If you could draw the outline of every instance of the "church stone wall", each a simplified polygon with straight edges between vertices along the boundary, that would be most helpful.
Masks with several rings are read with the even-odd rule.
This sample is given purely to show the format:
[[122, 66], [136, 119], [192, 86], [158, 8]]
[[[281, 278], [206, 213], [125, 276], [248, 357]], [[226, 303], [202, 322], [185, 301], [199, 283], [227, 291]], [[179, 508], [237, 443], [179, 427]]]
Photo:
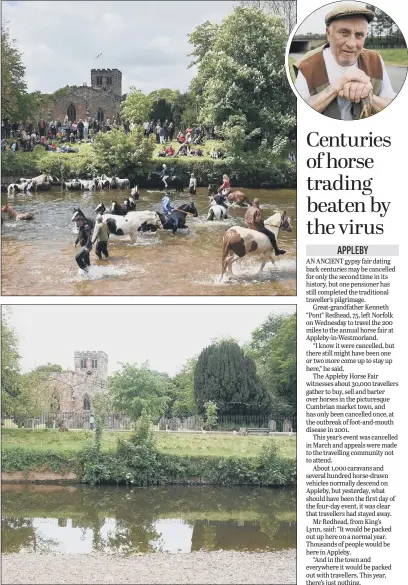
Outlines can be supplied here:
[[121, 98], [101, 89], [97, 89], [84, 86], [62, 96], [50, 102], [44, 107], [40, 116], [46, 120], [57, 120], [58, 118], [63, 121], [68, 112], [68, 108], [71, 104], [75, 106], [76, 110], [76, 122], [80, 119], [85, 120], [85, 118], [98, 119], [98, 110], [101, 108], [104, 114], [104, 122], [109, 118], [111, 122], [120, 114]]

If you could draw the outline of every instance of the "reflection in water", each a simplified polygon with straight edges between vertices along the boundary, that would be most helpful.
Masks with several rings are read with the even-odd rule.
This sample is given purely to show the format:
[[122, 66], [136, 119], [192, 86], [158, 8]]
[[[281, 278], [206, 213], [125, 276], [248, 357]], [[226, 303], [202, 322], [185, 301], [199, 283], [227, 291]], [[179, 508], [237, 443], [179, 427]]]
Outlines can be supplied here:
[[125, 556], [131, 554], [160, 552], [183, 553], [201, 550], [272, 551], [296, 547], [295, 490], [195, 487], [141, 488], [133, 489], [106, 487], [79, 487], [75, 489], [58, 486], [38, 486], [23, 486], [5, 485], [3, 489], [2, 552], [56, 552], [78, 554], [94, 552], [114, 552]]
[[[233, 225], [245, 225], [243, 220], [245, 209], [230, 209], [228, 221], [206, 222], [208, 204], [207, 189], [199, 188], [195, 201], [200, 217], [188, 219], [189, 229], [174, 236], [169, 231], [156, 234], [141, 234], [135, 243], [123, 238], [111, 237], [111, 257], [107, 262], [97, 260], [92, 251], [92, 268], [88, 278], [81, 274], [74, 260], [72, 211], [78, 204], [87, 216], [95, 217], [94, 209], [101, 200], [106, 204], [114, 199], [119, 202], [129, 195], [128, 191], [96, 192], [62, 192], [56, 188], [50, 192], [26, 194], [17, 194], [11, 203], [17, 211], [34, 211], [37, 217], [31, 222], [5, 220], [2, 231], [2, 260], [3, 294], [96, 295], [288, 295], [296, 294], [296, 192], [292, 190], [244, 190], [250, 198], [259, 197], [264, 218], [268, 217], [278, 210], [286, 210], [292, 220], [293, 232], [280, 232], [279, 245], [288, 253], [278, 260], [274, 269], [269, 263], [260, 277], [256, 275], [260, 263], [249, 258], [234, 264], [235, 279], [219, 283], [223, 234]], [[141, 201], [137, 203], [137, 210], [150, 209], [161, 200], [161, 194], [141, 191]], [[188, 200], [187, 192], [182, 198]]]

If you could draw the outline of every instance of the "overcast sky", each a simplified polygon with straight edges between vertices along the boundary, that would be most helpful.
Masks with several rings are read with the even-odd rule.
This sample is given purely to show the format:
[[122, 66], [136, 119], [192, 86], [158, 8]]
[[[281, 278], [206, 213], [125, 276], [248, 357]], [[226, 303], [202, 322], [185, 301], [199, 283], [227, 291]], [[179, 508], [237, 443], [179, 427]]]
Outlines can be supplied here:
[[26, 371], [47, 363], [58, 363], [65, 369], [73, 369], [74, 351], [104, 351], [108, 354], [109, 374], [119, 368], [119, 362], [142, 363], [148, 360], [152, 368], [172, 375], [179, 371], [187, 359], [197, 354], [215, 338], [234, 337], [240, 345], [249, 341], [253, 330], [264, 322], [269, 314], [295, 313], [295, 305], [187, 305], [183, 306], [171, 305], [112, 305], [108, 306], [86, 305], [13, 305], [8, 321], [18, 333], [22, 370]]
[[[15, 39], [20, 50], [23, 54], [28, 90], [49, 93], [67, 85], [80, 85], [84, 82], [90, 83], [90, 70], [97, 67], [116, 68], [122, 71], [122, 90], [125, 94], [132, 84], [146, 93], [164, 87], [186, 91], [194, 73], [193, 69], [186, 69], [192, 58], [186, 57], [192, 48], [186, 36], [198, 25], [208, 20], [218, 24], [233, 8], [235, 2], [222, 0], [212, 1], [65, 1], [23, 1], [7, 0], [2, 3], [3, 19], [9, 21], [10, 36]], [[96, 58], [102, 52], [102, 57]]]

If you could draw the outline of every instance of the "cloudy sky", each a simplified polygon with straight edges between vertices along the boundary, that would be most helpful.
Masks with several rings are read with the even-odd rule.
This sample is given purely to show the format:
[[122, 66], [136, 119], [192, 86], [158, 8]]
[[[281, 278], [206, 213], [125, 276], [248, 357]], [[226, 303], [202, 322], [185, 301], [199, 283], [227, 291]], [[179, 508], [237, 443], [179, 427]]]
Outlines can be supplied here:
[[104, 351], [108, 354], [109, 374], [119, 368], [119, 363], [142, 363], [147, 360], [153, 369], [166, 372], [173, 376], [187, 360], [197, 354], [214, 339], [224, 337], [234, 337], [240, 345], [249, 341], [253, 330], [264, 322], [269, 314], [295, 313], [295, 305], [248, 305], [115, 305], [19, 305], [13, 306], [8, 320], [18, 333], [22, 369], [26, 371], [47, 363], [56, 363], [67, 369], [73, 369], [74, 351]]
[[[90, 70], [97, 67], [116, 68], [122, 71], [122, 90], [125, 94], [132, 84], [146, 93], [164, 87], [186, 91], [195, 69], [186, 69], [191, 59], [186, 55], [192, 51], [187, 36], [198, 25], [208, 20], [217, 24], [233, 9], [234, 1], [81, 1], [23, 1], [7, 0], [2, 3], [3, 19], [9, 22], [10, 37], [14, 38], [23, 56], [23, 61], [26, 68], [26, 78], [29, 91], [52, 92], [66, 85], [80, 85], [84, 82], [90, 83]], [[96, 58], [102, 52], [102, 57]]]

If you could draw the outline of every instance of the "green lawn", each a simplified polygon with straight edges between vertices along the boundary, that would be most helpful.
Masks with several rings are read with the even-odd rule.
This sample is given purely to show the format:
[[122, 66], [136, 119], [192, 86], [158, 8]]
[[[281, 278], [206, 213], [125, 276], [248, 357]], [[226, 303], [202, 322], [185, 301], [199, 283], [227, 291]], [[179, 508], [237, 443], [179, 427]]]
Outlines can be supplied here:
[[[155, 434], [158, 448], [167, 454], [199, 456], [222, 457], [238, 456], [243, 457], [253, 457], [260, 453], [263, 445], [272, 441], [276, 443], [283, 458], [296, 459], [296, 438], [285, 436], [280, 437], [219, 435], [205, 434], [181, 434], [158, 432]], [[93, 433], [89, 431], [71, 431], [64, 433], [55, 430], [3, 429], [2, 434], [2, 441], [3, 449], [18, 447], [34, 451], [51, 451], [63, 454], [72, 454], [79, 451], [92, 441]], [[102, 437], [102, 449], [106, 451], [115, 449], [118, 437], [128, 437], [130, 433], [105, 431]]]
[[382, 57], [386, 65], [404, 66], [408, 68], [408, 53], [407, 49], [401, 48], [397, 48], [395, 49], [375, 49]]

